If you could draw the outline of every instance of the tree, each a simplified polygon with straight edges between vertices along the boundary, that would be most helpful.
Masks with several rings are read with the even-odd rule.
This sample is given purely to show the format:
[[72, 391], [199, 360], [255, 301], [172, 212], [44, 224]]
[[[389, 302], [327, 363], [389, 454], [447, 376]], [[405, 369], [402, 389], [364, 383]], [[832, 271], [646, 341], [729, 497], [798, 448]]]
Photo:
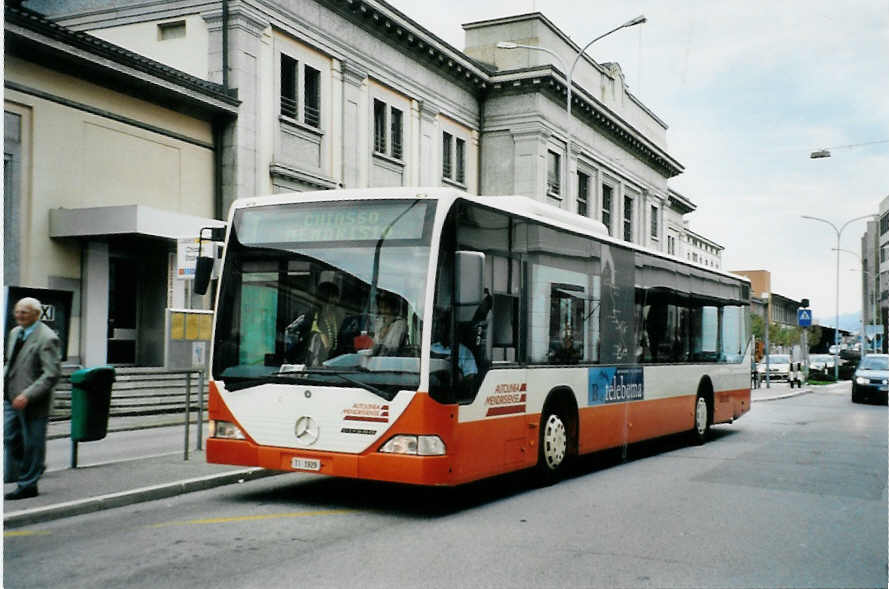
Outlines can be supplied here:
[[808, 329], [808, 344], [809, 350], [817, 347], [820, 343], [823, 337], [823, 329], [819, 326], [814, 326]]
[[755, 313], [751, 313], [751, 327], [752, 335], [758, 340], [762, 341], [764, 338], [764, 322], [763, 318], [759, 315]]

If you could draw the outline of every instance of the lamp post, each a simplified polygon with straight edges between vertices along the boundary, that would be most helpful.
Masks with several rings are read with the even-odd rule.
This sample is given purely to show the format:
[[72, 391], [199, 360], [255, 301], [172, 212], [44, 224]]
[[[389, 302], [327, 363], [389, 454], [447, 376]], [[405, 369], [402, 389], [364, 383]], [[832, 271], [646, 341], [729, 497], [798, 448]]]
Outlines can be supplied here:
[[[861, 353], [862, 357], [865, 356], [866, 341], [866, 337], [864, 332], [865, 328], [864, 317], [863, 319], [864, 308], [862, 308], [861, 327], [861, 335], [860, 339]], [[859, 260], [859, 264], [863, 267], [860, 270], [863, 274], [869, 277], [872, 273], [864, 268], [864, 264], [860, 254], [852, 250], [841, 248], [838, 250], [853, 255]], [[872, 325], [874, 319], [875, 311], [872, 311]], [[851, 269], [848, 271], [858, 271], [858, 269]], [[871, 293], [871, 300], [873, 304], [873, 297]], [[870, 285], [867, 290], [870, 291]], [[830, 248], [833, 250], [837, 248]]]
[[840, 261], [840, 242], [842, 231], [851, 223], [858, 220], [874, 217], [876, 215], [871, 214], [860, 216], [847, 221], [839, 228], [829, 220], [817, 217], [806, 215], [801, 215], [801, 218], [822, 222], [833, 228], [837, 236], [836, 253], [836, 285], [835, 316], [836, 320], [835, 327], [835, 351], [834, 356], [835, 362], [834, 366], [835, 377], [835, 381], [838, 381], [839, 339], [839, 279], [840, 275], [839, 271]]
[[543, 51], [551, 55], [558, 60], [566, 72], [567, 100], [567, 111], [570, 116], [571, 112], [572, 92], [572, 80], [575, 67], [587, 49], [595, 42], [621, 29], [630, 27], [647, 22], [647, 17], [640, 15], [598, 36], [587, 43], [580, 51], [575, 58], [570, 68], [566, 68], [565, 63], [558, 54], [547, 48], [534, 45], [528, 45], [505, 41], [498, 42], [496, 47], [503, 49], [513, 49], [520, 48]]

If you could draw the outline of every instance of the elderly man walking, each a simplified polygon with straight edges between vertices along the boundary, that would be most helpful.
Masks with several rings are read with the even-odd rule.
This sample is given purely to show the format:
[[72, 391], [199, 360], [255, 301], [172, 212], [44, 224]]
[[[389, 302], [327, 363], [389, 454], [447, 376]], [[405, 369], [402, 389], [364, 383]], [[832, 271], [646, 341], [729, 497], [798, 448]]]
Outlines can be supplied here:
[[28, 296], [15, 304], [14, 315], [17, 325], [10, 333], [7, 341], [4, 371], [4, 483], [17, 482], [17, 489], [4, 495], [7, 501], [38, 496], [38, 480], [43, 473], [46, 449], [46, 434], [53, 389], [60, 377], [60, 342], [54, 331], [39, 320], [42, 310], [41, 302]]

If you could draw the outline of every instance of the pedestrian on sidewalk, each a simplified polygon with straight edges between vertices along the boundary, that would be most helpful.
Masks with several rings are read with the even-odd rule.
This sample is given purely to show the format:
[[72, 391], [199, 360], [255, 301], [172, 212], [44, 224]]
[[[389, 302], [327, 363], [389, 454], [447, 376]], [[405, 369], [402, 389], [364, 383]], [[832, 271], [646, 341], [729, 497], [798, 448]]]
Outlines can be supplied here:
[[4, 370], [4, 483], [17, 482], [17, 488], [4, 496], [7, 501], [38, 496], [38, 481], [45, 468], [46, 436], [53, 390], [61, 375], [60, 358], [60, 341], [54, 331], [39, 320], [42, 313], [42, 305], [36, 298], [27, 297], [18, 301], [14, 308], [14, 316], [17, 326], [11, 330], [7, 341]]

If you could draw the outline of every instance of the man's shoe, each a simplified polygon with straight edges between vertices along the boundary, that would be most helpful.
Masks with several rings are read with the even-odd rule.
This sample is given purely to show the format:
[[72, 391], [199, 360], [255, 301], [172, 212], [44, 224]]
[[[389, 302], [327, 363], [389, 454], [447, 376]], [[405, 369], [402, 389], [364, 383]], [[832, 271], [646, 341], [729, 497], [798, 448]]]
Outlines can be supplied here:
[[11, 492], [5, 494], [5, 500], [16, 500], [36, 497], [38, 494], [38, 489], [36, 485], [25, 487], [20, 487]]

